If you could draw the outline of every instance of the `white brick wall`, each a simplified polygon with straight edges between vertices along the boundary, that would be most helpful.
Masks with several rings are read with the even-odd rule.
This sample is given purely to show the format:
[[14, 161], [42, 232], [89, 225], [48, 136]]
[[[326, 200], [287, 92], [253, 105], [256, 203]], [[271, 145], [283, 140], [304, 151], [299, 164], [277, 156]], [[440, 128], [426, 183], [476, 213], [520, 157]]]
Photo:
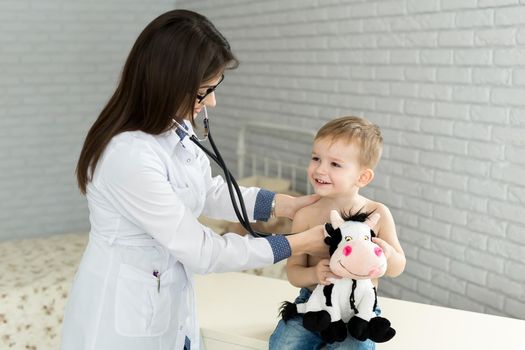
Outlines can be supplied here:
[[88, 229], [86, 200], [77, 192], [74, 172], [79, 151], [88, 128], [94, 120], [114, 88], [123, 62], [134, 40], [142, 28], [158, 14], [175, 7], [175, 1], [162, 0], [148, 1], [109, 1], [25, 0], [9, 1], [1, 0], [0, 5], [0, 239], [17, 238]]
[[249, 120], [268, 121], [316, 129], [330, 118], [346, 114], [362, 115], [379, 124], [385, 136], [386, 148], [374, 182], [364, 193], [386, 203], [393, 212], [408, 261], [406, 272], [397, 279], [383, 279], [381, 292], [389, 296], [489, 313], [525, 318], [525, 89], [525, 6], [518, 0], [476, 0], [314, 1], [293, 0], [281, 1], [202, 0], [177, 2], [179, 7], [198, 10], [210, 17], [229, 39], [242, 64], [237, 70], [229, 73], [217, 94], [219, 106], [211, 113], [215, 136], [234, 170], [235, 131], [239, 123]]

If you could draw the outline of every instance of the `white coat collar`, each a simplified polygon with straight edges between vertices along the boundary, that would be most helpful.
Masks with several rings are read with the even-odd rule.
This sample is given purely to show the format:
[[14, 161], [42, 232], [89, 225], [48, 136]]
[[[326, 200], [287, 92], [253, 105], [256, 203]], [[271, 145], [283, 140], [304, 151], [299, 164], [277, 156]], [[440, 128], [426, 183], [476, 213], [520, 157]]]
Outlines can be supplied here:
[[[174, 127], [169, 130], [163, 133], [157, 135], [153, 135], [156, 140], [172, 155], [179, 142], [183, 148], [188, 149], [188, 147], [191, 142], [186, 134], [181, 130], [176, 127]], [[192, 124], [185, 120], [182, 125], [186, 127], [187, 131], [191, 135], [193, 132]]]

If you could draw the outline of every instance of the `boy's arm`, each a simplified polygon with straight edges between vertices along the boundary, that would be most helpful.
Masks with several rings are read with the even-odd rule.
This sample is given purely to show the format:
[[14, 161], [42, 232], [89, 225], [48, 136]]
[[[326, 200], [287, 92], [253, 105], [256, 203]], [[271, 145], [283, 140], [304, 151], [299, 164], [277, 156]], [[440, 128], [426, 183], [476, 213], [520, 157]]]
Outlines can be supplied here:
[[[315, 271], [315, 267], [308, 267], [308, 256], [304, 254], [300, 255], [290, 256], [287, 260], [286, 269], [289, 282], [293, 285], [300, 288], [315, 285], [318, 283]], [[300, 209], [295, 215], [292, 224], [291, 232], [293, 233], [305, 231], [309, 228], [304, 209]]]
[[377, 208], [376, 212], [380, 214], [381, 218], [378, 226], [377, 237], [372, 240], [381, 247], [387, 259], [388, 266], [385, 275], [391, 277], [395, 277], [401, 274], [404, 270], [406, 263], [405, 255], [398, 238], [393, 217], [389, 209], [385, 205], [381, 204]]

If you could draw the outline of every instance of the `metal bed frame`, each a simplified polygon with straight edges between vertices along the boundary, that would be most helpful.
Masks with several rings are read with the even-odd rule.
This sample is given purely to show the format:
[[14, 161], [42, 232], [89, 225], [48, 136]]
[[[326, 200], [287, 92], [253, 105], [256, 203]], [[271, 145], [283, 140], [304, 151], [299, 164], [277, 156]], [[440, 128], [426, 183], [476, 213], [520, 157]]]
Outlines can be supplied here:
[[[239, 179], [247, 176], [262, 175], [267, 177], [272, 176], [281, 179], [286, 179], [291, 181], [291, 190], [302, 193], [311, 194], [312, 190], [306, 171], [308, 166], [297, 161], [291, 161], [278, 156], [269, 156], [269, 152], [262, 153], [260, 149], [252, 149], [248, 150], [249, 145], [248, 141], [253, 134], [258, 139], [264, 140], [264, 137], [269, 137], [278, 138], [284, 144], [302, 143], [308, 145], [308, 152], [305, 152], [305, 156], [309, 157], [311, 145], [315, 136], [314, 132], [291, 127], [259, 122], [253, 122], [245, 124], [241, 127], [238, 133], [237, 147], [236, 151], [237, 159], [237, 175]], [[306, 161], [310, 158], [305, 158], [302, 160]], [[251, 173], [246, 173], [248, 168]]]

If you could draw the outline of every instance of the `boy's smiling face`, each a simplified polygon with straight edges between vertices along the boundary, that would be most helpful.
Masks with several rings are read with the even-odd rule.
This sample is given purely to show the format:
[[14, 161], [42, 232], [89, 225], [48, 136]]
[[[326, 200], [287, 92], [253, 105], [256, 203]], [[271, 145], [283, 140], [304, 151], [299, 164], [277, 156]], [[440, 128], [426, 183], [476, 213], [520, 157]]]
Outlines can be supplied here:
[[344, 140], [334, 140], [327, 138], [322, 138], [314, 141], [311, 160], [307, 170], [309, 179], [316, 193], [324, 197], [334, 197], [344, 195], [352, 195], [356, 193], [359, 188], [365, 186], [369, 181], [363, 182], [362, 175], [367, 169], [363, 168], [359, 162], [359, 156], [360, 148], [354, 143], [349, 143]]

